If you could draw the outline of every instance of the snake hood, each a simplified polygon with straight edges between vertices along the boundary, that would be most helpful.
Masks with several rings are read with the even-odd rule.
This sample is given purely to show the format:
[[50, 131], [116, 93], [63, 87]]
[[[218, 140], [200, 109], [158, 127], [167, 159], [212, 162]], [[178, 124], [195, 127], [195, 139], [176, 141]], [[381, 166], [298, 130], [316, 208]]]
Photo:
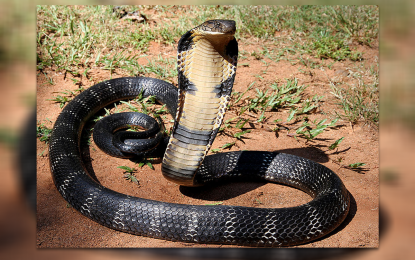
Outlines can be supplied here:
[[236, 69], [238, 50], [237, 42], [234, 36], [236, 28], [234, 21], [226, 20], [207, 21], [184, 34], [179, 42], [178, 55], [178, 80], [179, 85], [178, 108], [171, 137], [164, 156], [162, 169], [164, 177], [181, 185], [190, 186], [199, 186], [194, 180], [196, 171], [202, 163], [211, 146], [223, 120], [230, 97], [236, 73]]

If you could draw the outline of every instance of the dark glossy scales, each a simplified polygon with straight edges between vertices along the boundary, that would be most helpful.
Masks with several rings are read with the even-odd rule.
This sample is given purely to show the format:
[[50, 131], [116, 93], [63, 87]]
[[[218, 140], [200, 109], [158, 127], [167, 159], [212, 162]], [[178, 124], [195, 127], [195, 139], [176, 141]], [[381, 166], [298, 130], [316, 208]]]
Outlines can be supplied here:
[[[141, 93], [145, 96], [155, 95], [160, 103], [165, 104], [175, 119], [176, 111], [185, 112], [177, 109], [177, 103], [180, 98], [175, 87], [163, 81], [149, 78], [121, 78], [102, 82], [89, 88], [73, 99], [63, 110], [56, 121], [50, 141], [49, 152], [51, 172], [57, 189], [68, 203], [87, 217], [107, 227], [128, 233], [175, 241], [233, 244], [248, 246], [290, 246], [308, 242], [323, 236], [335, 229], [346, 218], [350, 205], [349, 194], [339, 177], [326, 167], [309, 160], [288, 154], [252, 151], [222, 153], [206, 157], [193, 178], [193, 185], [203, 185], [207, 183], [235, 180], [265, 181], [285, 184], [301, 189], [312, 196], [313, 200], [301, 206], [290, 208], [269, 209], [219, 205], [213, 206], [186, 205], [162, 202], [133, 197], [118, 193], [108, 189], [91, 179], [86, 171], [80, 156], [79, 147], [80, 134], [86, 121], [100, 109], [113, 102], [136, 97]], [[204, 153], [204, 149], [200, 150], [194, 143], [182, 141], [175, 143], [169, 153], [174, 158], [179, 149], [183, 155], [189, 147], [189, 152], [199, 156]], [[195, 142], [201, 142], [206, 140], [204, 132], [190, 130], [176, 123], [175, 128], [181, 137], [186, 137]], [[174, 163], [168, 167], [162, 166], [163, 170], [172, 172], [171, 178], [179, 178], [184, 169], [175, 168], [180, 164]], [[183, 40], [181, 44], [192, 44], [192, 37]], [[179, 46], [179, 50], [188, 51], [190, 46]], [[211, 26], [216, 30], [218, 25], [214, 22]]]
[[[145, 114], [133, 112], [123, 112], [104, 117], [95, 124], [93, 135], [94, 141], [100, 149], [105, 151], [110, 156], [122, 158], [129, 158], [138, 155], [149, 155], [159, 144], [159, 143], [164, 141], [159, 124], [155, 119]], [[128, 128], [132, 126], [141, 126], [145, 131], [137, 132], [133, 132], [125, 130], [119, 130]], [[157, 155], [162, 157], [162, 153]], [[164, 147], [168, 144], [165, 142]]]

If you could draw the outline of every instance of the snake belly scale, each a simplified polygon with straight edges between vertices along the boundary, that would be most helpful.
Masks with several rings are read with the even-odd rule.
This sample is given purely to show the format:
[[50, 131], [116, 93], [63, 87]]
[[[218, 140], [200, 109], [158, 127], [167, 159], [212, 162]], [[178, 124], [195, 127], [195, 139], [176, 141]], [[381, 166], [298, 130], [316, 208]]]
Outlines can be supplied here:
[[[184, 34], [179, 42], [178, 59], [179, 89], [164, 81], [142, 77], [119, 78], [98, 83], [79, 94], [64, 108], [55, 123], [49, 146], [50, 167], [55, 186], [66, 201], [85, 216], [107, 227], [128, 233], [173, 241], [233, 244], [247, 246], [289, 246], [308, 242], [328, 234], [341, 224], [347, 215], [350, 205], [349, 193], [338, 176], [326, 167], [301, 157], [275, 152], [250, 151], [230, 152], [206, 156], [222, 122], [230, 96], [235, 76], [238, 48], [234, 35], [236, 22], [225, 20], [208, 21]], [[113, 191], [101, 185], [90, 177], [82, 161], [80, 151], [80, 136], [85, 123], [99, 110], [116, 101], [133, 98], [141, 94], [146, 97], [154, 95], [160, 103], [165, 104], [175, 120], [171, 136], [164, 146], [165, 151], [162, 167], [163, 175], [168, 179], [185, 186], [197, 186], [212, 182], [235, 180], [266, 181], [285, 184], [302, 190], [312, 196], [313, 200], [301, 206], [289, 208], [253, 208], [223, 205], [209, 206], [176, 204], [133, 197]], [[113, 152], [121, 158], [125, 152]]]

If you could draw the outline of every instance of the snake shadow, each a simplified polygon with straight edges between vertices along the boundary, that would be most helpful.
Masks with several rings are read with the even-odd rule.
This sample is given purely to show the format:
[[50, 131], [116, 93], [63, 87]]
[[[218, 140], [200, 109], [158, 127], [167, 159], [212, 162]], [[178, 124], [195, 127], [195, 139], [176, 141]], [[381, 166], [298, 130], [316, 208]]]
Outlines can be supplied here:
[[280, 150], [276, 150], [273, 152], [278, 152], [283, 153], [290, 154], [302, 157], [319, 163], [325, 163], [329, 161], [329, 158], [327, 154], [322, 150], [316, 147], [305, 147], [301, 148], [293, 148]]
[[[246, 181], [227, 181], [219, 183], [211, 183], [205, 186], [199, 187], [190, 187], [180, 186], [179, 191], [184, 195], [192, 198], [213, 201], [219, 201], [228, 200], [239, 196], [254, 190], [268, 183], [264, 181], [257, 182], [253, 181], [253, 182], [244, 180]], [[304, 148], [296, 148], [279, 150], [273, 151], [276, 152], [290, 154], [302, 157], [320, 163], [324, 163], [329, 161], [328, 156], [321, 150], [315, 147], [306, 147]], [[282, 183], [277, 185], [283, 185]], [[294, 189], [296, 188], [290, 187]]]

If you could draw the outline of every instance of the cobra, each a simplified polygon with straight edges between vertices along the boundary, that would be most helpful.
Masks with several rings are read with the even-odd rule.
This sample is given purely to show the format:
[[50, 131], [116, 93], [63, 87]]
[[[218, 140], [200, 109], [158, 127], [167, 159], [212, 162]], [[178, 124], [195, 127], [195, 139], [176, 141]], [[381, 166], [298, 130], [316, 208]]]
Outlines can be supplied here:
[[[238, 47], [235, 37], [235, 21], [214, 20], [205, 22], [184, 34], [178, 43], [178, 89], [169, 83], [157, 79], [138, 77], [113, 79], [96, 84], [75, 97], [62, 111], [56, 120], [50, 142], [49, 152], [51, 172], [57, 189], [66, 201], [84, 215], [106, 227], [133, 234], [174, 241], [232, 244], [247, 246], [288, 246], [306, 243], [326, 235], [338, 227], [347, 216], [350, 205], [349, 193], [338, 176], [326, 167], [307, 159], [292, 155], [275, 152], [251, 151], [228, 152], [206, 156], [222, 122], [236, 73]], [[165, 149], [162, 167], [163, 175], [168, 179], [185, 186], [196, 186], [208, 183], [235, 180], [265, 181], [285, 184], [302, 190], [314, 198], [309, 202], [296, 207], [282, 208], [254, 208], [225, 205], [210, 206], [175, 204], [133, 197], [110, 190], [91, 178], [85, 168], [80, 153], [80, 137], [84, 125], [96, 112], [115, 101], [133, 98], [140, 94], [146, 96], [155, 95], [160, 103], [165, 104], [175, 120], [171, 136], [168, 142], [157, 146], [156, 150]], [[121, 156], [125, 155], [124, 151], [116, 152]]]

